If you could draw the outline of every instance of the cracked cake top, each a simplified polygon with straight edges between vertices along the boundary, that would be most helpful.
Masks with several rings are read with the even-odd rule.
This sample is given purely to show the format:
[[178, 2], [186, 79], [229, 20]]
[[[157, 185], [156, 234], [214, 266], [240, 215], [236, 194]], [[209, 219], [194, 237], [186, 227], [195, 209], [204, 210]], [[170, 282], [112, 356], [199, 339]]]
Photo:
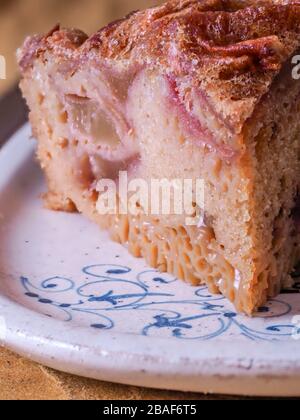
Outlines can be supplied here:
[[263, 96], [289, 56], [300, 47], [300, 0], [171, 0], [161, 6], [143, 11], [134, 12], [123, 19], [113, 22], [90, 37], [77, 30], [62, 30], [57, 26], [45, 36], [34, 36], [27, 39], [18, 54], [20, 66], [23, 72], [30, 68], [34, 60], [48, 52], [53, 53], [57, 61], [68, 59], [78, 68], [86, 63], [96, 61], [117, 62], [124, 67], [135, 64], [148, 66], [154, 68], [158, 66], [165, 72], [178, 76], [192, 76], [191, 83], [201, 85], [214, 98], [223, 102], [231, 102], [231, 114], [233, 101], [237, 103], [237, 109], [241, 110], [239, 102], [243, 102], [244, 121], [250, 115], [255, 103]]

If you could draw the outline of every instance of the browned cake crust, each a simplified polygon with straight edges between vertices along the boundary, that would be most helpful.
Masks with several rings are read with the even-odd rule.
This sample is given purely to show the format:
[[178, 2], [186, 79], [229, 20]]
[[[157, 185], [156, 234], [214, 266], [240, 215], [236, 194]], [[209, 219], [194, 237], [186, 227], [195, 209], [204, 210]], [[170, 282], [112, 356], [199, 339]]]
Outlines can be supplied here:
[[272, 80], [280, 70], [283, 63], [300, 44], [300, 1], [252, 0], [172, 0], [159, 7], [143, 11], [134, 12], [125, 18], [112, 23], [89, 37], [79, 30], [62, 30], [57, 26], [44, 36], [30, 37], [19, 52], [19, 62], [23, 72], [32, 65], [34, 60], [46, 51], [51, 49], [58, 58], [68, 56], [77, 63], [93, 58], [101, 58], [115, 60], [123, 60], [141, 65], [162, 66], [169, 72], [178, 75], [191, 74], [208, 89], [214, 87], [219, 97], [225, 100], [247, 101], [252, 110], [255, 104], [268, 89]]
[[[298, 257], [299, 249], [299, 232], [292, 215], [299, 186], [300, 148], [298, 106], [300, 89], [297, 82], [291, 78], [291, 56], [300, 50], [300, 1], [284, 0], [172, 0], [161, 6], [132, 14], [103, 28], [90, 37], [80, 31], [55, 28], [44, 36], [34, 36], [27, 39], [17, 54], [23, 78], [21, 86], [30, 107], [33, 130], [39, 141], [38, 156], [46, 173], [49, 184], [48, 202], [53, 209], [79, 210], [98, 223], [111, 226], [118, 241], [126, 243], [136, 256], [144, 256], [150, 264], [197, 284], [205, 282], [214, 293], [220, 291], [235, 303], [239, 311], [251, 313], [270, 296], [278, 293]], [[203, 177], [208, 186], [207, 208], [210, 224], [197, 230], [171, 224], [164, 219], [149, 221], [121, 218], [102, 223], [96, 210], [97, 191], [90, 188], [100, 178], [91, 172], [87, 148], [68, 131], [70, 107], [76, 109], [90, 101], [98, 101], [95, 86], [99, 85], [123, 105], [128, 99], [127, 91], [140, 72], [142, 76], [134, 86], [141, 103], [130, 103], [134, 110], [130, 118], [136, 118], [136, 142], [141, 146], [140, 161], [150, 167], [149, 160], [159, 159], [164, 153], [170, 169], [173, 165], [179, 169], [171, 174], [182, 176], [181, 170], [192, 176]], [[185, 117], [196, 94], [200, 104], [197, 110], [202, 132], [201, 141], [186, 141], [186, 133], [193, 130], [195, 118]], [[80, 164], [86, 178], [84, 182], [75, 177], [71, 155], [78, 153], [77, 145], [83, 154]], [[173, 116], [164, 119], [163, 96], [161, 91], [168, 90], [170, 110], [178, 107]], [[151, 238], [142, 229], [153, 222], [156, 238]], [[124, 144], [129, 145], [132, 132], [124, 125]], [[186, 119], [187, 131], [178, 126], [178, 118]], [[155, 127], [147, 125], [147, 105]], [[154, 97], [153, 104], [147, 102], [148, 96]], [[150, 143], [162, 142], [155, 148]], [[149, 129], [149, 136], [140, 140]]]

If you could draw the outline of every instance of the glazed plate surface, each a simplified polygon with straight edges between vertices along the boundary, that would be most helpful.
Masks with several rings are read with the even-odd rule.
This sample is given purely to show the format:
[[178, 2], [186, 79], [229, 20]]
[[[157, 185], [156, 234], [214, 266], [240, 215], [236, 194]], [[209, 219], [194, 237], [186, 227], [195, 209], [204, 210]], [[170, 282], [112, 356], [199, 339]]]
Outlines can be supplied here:
[[45, 191], [43, 176], [34, 159], [34, 141], [30, 139], [30, 128], [26, 124], [0, 151], [0, 342], [5, 346], [33, 360], [59, 370], [88, 377], [127, 384], [176, 390], [249, 395], [300, 396], [300, 295], [296, 287], [292, 292], [283, 294], [271, 301], [251, 319], [236, 313], [232, 305], [220, 296], [210, 295], [205, 287], [192, 287], [168, 275], [159, 273], [146, 266], [143, 260], [132, 258], [123, 247], [110, 241], [107, 234], [78, 214], [54, 213], [43, 208], [40, 194]]

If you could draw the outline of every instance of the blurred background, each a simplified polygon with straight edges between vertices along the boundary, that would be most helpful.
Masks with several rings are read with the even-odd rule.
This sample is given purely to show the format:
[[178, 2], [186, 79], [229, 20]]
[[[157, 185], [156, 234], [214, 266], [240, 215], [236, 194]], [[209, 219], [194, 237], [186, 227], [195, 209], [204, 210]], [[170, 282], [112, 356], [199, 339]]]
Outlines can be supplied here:
[[62, 26], [79, 28], [90, 34], [110, 22], [125, 15], [131, 11], [141, 9], [162, 3], [162, 0], [0, 0], [0, 56], [5, 56], [6, 66], [6, 80], [2, 80], [0, 74], [0, 96], [2, 95], [14, 85], [18, 78], [18, 69], [16, 64], [15, 53], [16, 49], [21, 45], [25, 37], [30, 34], [47, 32], [57, 23], [61, 23]]

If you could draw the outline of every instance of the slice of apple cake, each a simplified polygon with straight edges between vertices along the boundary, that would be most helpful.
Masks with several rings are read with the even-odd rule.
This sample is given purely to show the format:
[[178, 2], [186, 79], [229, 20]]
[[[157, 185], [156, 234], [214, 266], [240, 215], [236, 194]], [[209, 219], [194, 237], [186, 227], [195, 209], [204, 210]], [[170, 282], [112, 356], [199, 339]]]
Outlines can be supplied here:
[[[104, 228], [109, 229], [114, 239], [127, 245], [135, 256], [144, 257], [151, 266], [170, 273], [195, 285], [206, 284], [212, 293], [221, 292], [236, 305], [237, 310], [250, 314], [293, 280], [290, 275], [299, 257], [299, 224], [297, 220], [300, 152], [300, 83], [297, 70], [297, 54], [300, 49], [300, 2], [285, 0], [173, 0], [159, 7], [134, 13], [106, 27], [89, 38], [81, 31], [55, 28], [45, 36], [34, 36], [27, 39], [17, 54], [22, 75], [21, 88], [30, 108], [30, 118], [34, 135], [38, 140], [37, 155], [48, 181], [49, 192], [44, 198], [51, 209], [81, 212]], [[120, 174], [126, 174], [128, 181], [143, 180], [147, 185], [154, 180], [204, 180], [204, 202], [202, 207], [196, 199], [192, 208], [197, 223], [187, 223], [187, 212], [161, 211], [151, 212], [143, 200], [135, 198], [134, 205], [136, 211], [124, 212], [120, 197]], [[100, 186], [102, 180], [111, 180], [115, 185], [116, 211], [102, 212], [108, 191]], [[178, 204], [174, 190], [170, 196], [171, 204]]]

